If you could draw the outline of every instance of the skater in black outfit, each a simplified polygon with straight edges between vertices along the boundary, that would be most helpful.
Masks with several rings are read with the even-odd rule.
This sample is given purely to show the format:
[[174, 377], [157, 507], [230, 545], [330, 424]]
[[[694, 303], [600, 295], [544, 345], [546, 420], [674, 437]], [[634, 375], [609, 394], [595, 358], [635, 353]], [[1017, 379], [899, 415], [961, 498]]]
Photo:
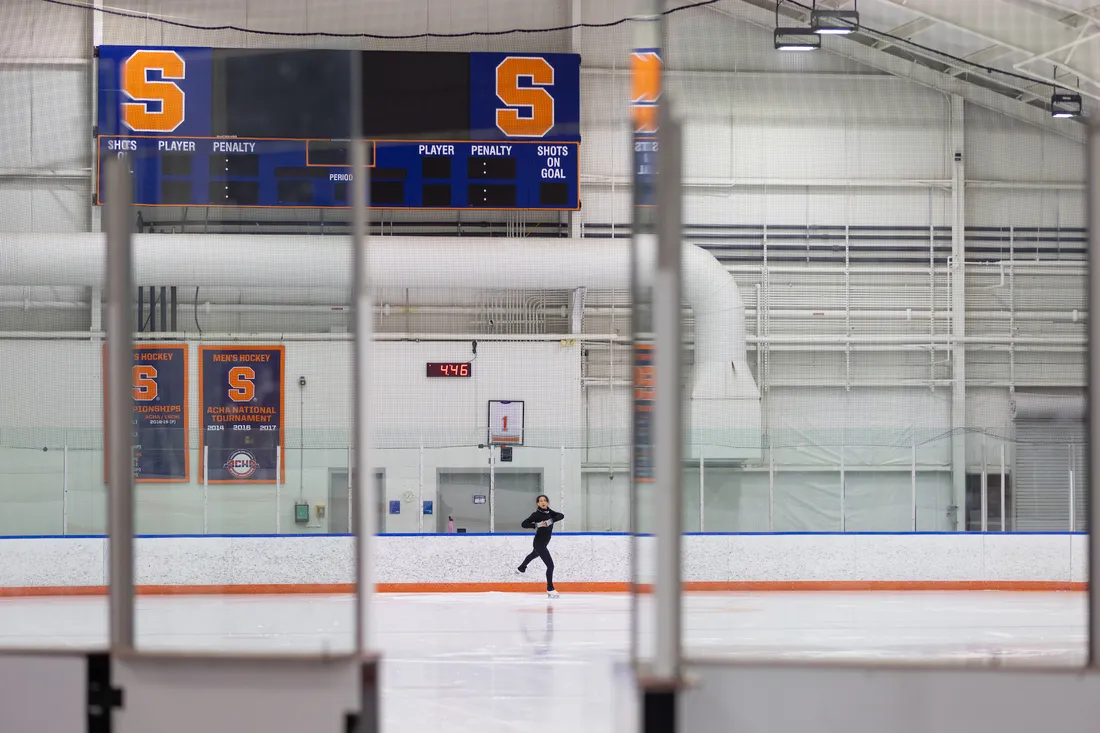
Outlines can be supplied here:
[[549, 597], [558, 597], [553, 582], [554, 562], [547, 548], [551, 538], [553, 529], [553, 523], [564, 520], [564, 514], [552, 510], [549, 506], [549, 501], [547, 495], [539, 495], [536, 500], [538, 509], [522, 522], [522, 527], [528, 529], [536, 529], [532, 551], [523, 561], [517, 569], [518, 573], [525, 573], [528, 565], [537, 557], [542, 559], [546, 568], [547, 590]]

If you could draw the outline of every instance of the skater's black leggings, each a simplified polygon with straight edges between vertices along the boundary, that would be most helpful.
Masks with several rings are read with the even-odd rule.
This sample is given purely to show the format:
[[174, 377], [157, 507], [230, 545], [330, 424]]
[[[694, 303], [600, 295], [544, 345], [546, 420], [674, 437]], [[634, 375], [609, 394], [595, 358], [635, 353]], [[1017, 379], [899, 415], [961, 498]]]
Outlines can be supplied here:
[[553, 579], [554, 567], [554, 562], [546, 546], [536, 545], [528, 556], [522, 562], [521, 567], [525, 570], [530, 563], [536, 558], [540, 558], [544, 562], [546, 569], [547, 591], [554, 591]]

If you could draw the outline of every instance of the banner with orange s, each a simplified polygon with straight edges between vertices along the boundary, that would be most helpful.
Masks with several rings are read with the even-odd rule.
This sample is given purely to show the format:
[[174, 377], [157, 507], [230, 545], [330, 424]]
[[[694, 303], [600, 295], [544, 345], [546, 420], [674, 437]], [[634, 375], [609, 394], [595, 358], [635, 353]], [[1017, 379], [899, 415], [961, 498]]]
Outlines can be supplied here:
[[[133, 404], [132, 422], [133, 470], [134, 481], [143, 483], [189, 482], [190, 472], [188, 444], [188, 365], [186, 344], [134, 344], [131, 371], [131, 379]], [[106, 378], [104, 380], [104, 398], [107, 405]], [[106, 347], [104, 347], [104, 370], [106, 370]]]
[[[201, 444], [207, 452], [208, 483], [275, 483], [279, 461], [278, 453], [284, 444], [283, 418], [284, 414], [284, 346], [201, 346], [199, 359], [200, 409], [202, 416]], [[280, 481], [285, 480], [285, 455], [282, 460]]]

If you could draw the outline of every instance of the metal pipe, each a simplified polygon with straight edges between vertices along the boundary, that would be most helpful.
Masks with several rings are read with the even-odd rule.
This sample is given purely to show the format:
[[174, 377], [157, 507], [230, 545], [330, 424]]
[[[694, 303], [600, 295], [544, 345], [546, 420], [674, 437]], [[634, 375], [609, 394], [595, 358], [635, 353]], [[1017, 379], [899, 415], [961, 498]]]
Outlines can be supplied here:
[[1075, 507], [1076, 503], [1075, 466], [1075, 447], [1071, 442], [1068, 446], [1069, 458], [1069, 470], [1068, 474], [1069, 486], [1069, 533], [1077, 532]]
[[205, 536], [208, 532], [208, 498], [209, 476], [209, 446], [204, 444], [203, 449], [203, 533]]
[[[781, 318], [806, 318], [826, 320], [841, 319], [848, 317], [887, 320], [905, 320], [924, 319], [932, 317], [933, 313], [927, 310], [909, 309], [894, 309], [890, 310], [876, 309], [854, 309], [849, 313], [839, 310], [785, 309], [772, 309], [768, 314]], [[1084, 310], [1072, 310], [1068, 311], [1017, 311], [1015, 317], [1022, 320], [1054, 321], [1067, 320], [1074, 323], [1086, 320], [1088, 311]], [[968, 310], [967, 315], [972, 318], [994, 320], [1009, 319], [1013, 316], [1009, 311]], [[754, 315], [755, 308], [747, 307], [745, 315]]]
[[846, 471], [844, 449], [843, 444], [840, 449], [840, 465], [839, 469], [840, 491], [840, 532], [846, 532]]
[[488, 446], [489, 454], [489, 476], [490, 482], [488, 503], [489, 501], [489, 530], [490, 534], [495, 533], [495, 472], [494, 449], [494, 444], [490, 443]]
[[65, 536], [68, 534], [68, 467], [68, 447], [66, 444], [63, 449], [63, 483], [62, 512], [62, 535]]
[[[565, 340], [584, 342], [598, 341], [607, 342], [629, 342], [629, 337], [612, 334], [484, 334], [462, 333], [430, 334], [377, 332], [374, 341], [402, 341], [421, 342], [430, 341], [453, 342], [468, 342], [473, 339], [481, 341], [528, 342], [558, 342]], [[237, 332], [166, 332], [156, 334], [158, 340], [248, 341], [354, 341], [354, 335], [349, 333]], [[0, 331], [0, 340], [23, 339], [74, 340], [103, 339], [106, 335], [104, 331]]]
[[[769, 455], [769, 465], [768, 469], [769, 475], [769, 531], [774, 531], [775, 527], [774, 518], [775, 496], [774, 497], [775, 479], [775, 464], [774, 457]], [[771, 449], [769, 447], [769, 453]]]
[[275, 534], [281, 534], [281, 486], [282, 452], [281, 447], [276, 446], [276, 453], [275, 491]]
[[699, 532], [705, 532], [705, 459], [703, 451], [700, 449], [700, 463], [699, 486]]
[[347, 460], [348, 469], [347, 478], [347, 500], [348, 504], [347, 523], [347, 533], [354, 535], [355, 531], [354, 516], [354, 490], [352, 454], [352, 447], [348, 445], [347, 452], [348, 453]]
[[[808, 187], [841, 188], [947, 188], [950, 184], [949, 179], [857, 179], [803, 178], [725, 177], [693, 177], [684, 179], [682, 184], [684, 188], [714, 188], [721, 189], [744, 188], [803, 188]], [[581, 174], [581, 184], [590, 188], [607, 188], [612, 186], [629, 185], [630, 177], [593, 174]]]
[[[737, 188], [866, 188], [891, 189], [901, 188], [934, 189], [951, 187], [951, 179], [904, 179], [866, 178], [842, 179], [823, 177], [790, 178], [742, 177], [694, 177], [684, 180], [684, 188], [732, 189]], [[1072, 182], [981, 179], [965, 182], [966, 187], [975, 189], [1081, 191], [1085, 184]], [[630, 183], [626, 177], [595, 174], [581, 174], [581, 184], [591, 188], [606, 188]]]
[[110, 157], [105, 164], [107, 261], [106, 376], [108, 398], [106, 402], [107, 422], [108, 529], [110, 564], [109, 591], [110, 647], [113, 652], [133, 650], [134, 644], [133, 509], [132, 401], [130, 375], [133, 330], [131, 270], [131, 180], [128, 157]]
[[[266, 303], [218, 303], [209, 302], [196, 304], [200, 313], [227, 312], [327, 313], [351, 315], [352, 308], [351, 304], [288, 304]], [[486, 312], [484, 307], [464, 305], [398, 305], [386, 303], [372, 306], [372, 312], [383, 317], [423, 314], [478, 314]], [[532, 320], [536, 308], [530, 306], [493, 306], [493, 313], [518, 314], [522, 316], [519, 322]], [[0, 307], [21, 307], [21, 302], [0, 302]], [[85, 309], [88, 303], [73, 303]], [[196, 307], [194, 303], [184, 304], [189, 307]], [[64, 307], [71, 307], [69, 303]]]
[[[765, 311], [761, 304], [761, 294], [762, 288], [760, 283], [755, 283], [755, 301], [754, 306], [756, 327], [755, 332], [752, 338], [757, 339], [761, 338], [763, 329], [762, 321]], [[764, 349], [755, 349], [756, 353], [757, 370], [756, 373], [759, 384], [763, 373], [763, 361]], [[750, 338], [746, 333], [746, 343]]]
[[981, 517], [980, 524], [982, 533], [988, 533], [988, 476], [986, 460], [984, 436], [982, 436], [981, 460], [982, 459], [980, 479], [980, 489], [981, 493], [980, 502], [980, 513]]
[[1005, 481], [1006, 477], [1005, 464], [1005, 447], [1003, 443], [1000, 447], [1000, 531], [1006, 532], [1006, 517], [1007, 513], [1006, 506], [1006, 488]]
[[37, 301], [36, 300], [12, 300], [0, 301], [0, 309], [7, 308], [11, 308], [25, 310], [35, 309], [36, 310], [46, 309], [63, 310], [81, 310], [89, 308], [89, 302], [71, 301]]
[[424, 489], [424, 448], [421, 443], [418, 450], [418, 495], [419, 499], [418, 508], [418, 533], [423, 535], [424, 529], [424, 501], [423, 497]]
[[[783, 336], [745, 337], [749, 346], [760, 344], [776, 347], [806, 345], [837, 346], [843, 350], [849, 340], [854, 350], [858, 346], [885, 345], [925, 347], [930, 346], [948, 347], [960, 342], [972, 346], [1006, 347], [1012, 345], [1039, 346], [1056, 348], [1071, 345], [1088, 346], [1088, 337], [1065, 336], [1058, 337], [971, 336], [960, 338], [949, 335], [928, 336], [887, 334], [876, 336], [857, 336], [804, 334]], [[589, 334], [574, 336], [566, 334], [438, 334], [386, 333], [378, 332], [376, 341], [445, 342], [467, 342], [471, 340], [507, 342], [547, 342], [573, 340], [601, 345], [611, 342], [622, 344], [630, 343], [629, 337], [612, 334]], [[350, 333], [204, 333], [157, 333], [158, 340], [193, 340], [249, 342], [259, 341], [292, 342], [352, 341]], [[1, 331], [0, 340], [95, 340], [105, 338], [105, 332], [79, 331]], [[693, 348], [690, 343], [684, 348]]]
[[926, 336], [885, 334], [852, 336], [836, 335], [803, 334], [801, 335], [771, 336], [762, 340], [751, 337], [746, 337], [748, 343], [793, 344], [843, 343], [850, 340], [852, 344], [912, 344], [979, 345], [983, 344], [996, 345], [1018, 344], [1035, 345], [1046, 345], [1087, 344], [1087, 337], [1081, 336], [1047, 337], [956, 336], [950, 334]]
[[911, 447], [911, 531], [917, 532], [917, 480], [916, 457], [916, 441], [914, 437]]
[[565, 500], [565, 448], [563, 444], [560, 448], [559, 459], [559, 489], [560, 493], [559, 512], [564, 514]]

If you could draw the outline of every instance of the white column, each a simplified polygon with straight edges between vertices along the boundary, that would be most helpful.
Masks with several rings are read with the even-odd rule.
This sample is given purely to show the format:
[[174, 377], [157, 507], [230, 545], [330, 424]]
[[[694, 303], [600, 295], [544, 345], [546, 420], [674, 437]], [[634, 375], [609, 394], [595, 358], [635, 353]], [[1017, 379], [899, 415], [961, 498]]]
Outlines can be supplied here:
[[952, 347], [952, 420], [951, 458], [954, 505], [956, 509], [956, 532], [965, 529], [965, 430], [967, 423], [965, 410], [966, 390], [966, 349], [962, 339], [966, 336], [965, 319], [965, 232], [964, 103], [961, 96], [951, 95], [951, 146], [948, 153], [951, 157], [952, 173], [952, 257], [951, 262], [952, 334], [956, 339]]

